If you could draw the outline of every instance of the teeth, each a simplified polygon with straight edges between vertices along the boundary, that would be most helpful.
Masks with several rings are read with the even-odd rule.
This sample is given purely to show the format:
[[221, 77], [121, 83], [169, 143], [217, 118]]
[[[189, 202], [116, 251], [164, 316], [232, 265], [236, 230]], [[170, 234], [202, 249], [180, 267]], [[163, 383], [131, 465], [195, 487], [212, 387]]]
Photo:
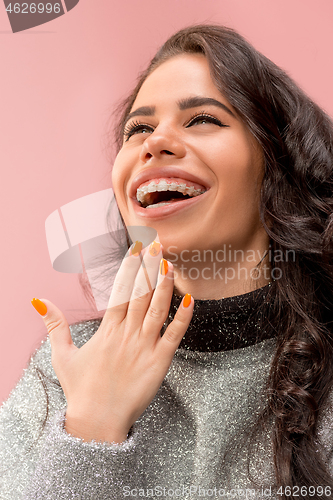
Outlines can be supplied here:
[[[152, 181], [148, 185], [138, 188], [136, 197], [139, 202], [144, 203], [145, 197], [147, 193], [159, 192], [164, 191], [177, 191], [189, 196], [194, 197], [200, 195], [206, 191], [202, 189], [195, 189], [194, 186], [188, 186], [184, 183], [180, 184], [172, 182], [173, 183], [168, 184], [165, 180], [161, 180], [158, 184]], [[163, 202], [164, 205], [168, 203]], [[153, 206], [159, 205], [158, 203]]]
[[167, 185], [166, 181], [161, 181], [157, 186], [157, 191], [161, 191], [169, 189], [168, 188], [168, 183]]

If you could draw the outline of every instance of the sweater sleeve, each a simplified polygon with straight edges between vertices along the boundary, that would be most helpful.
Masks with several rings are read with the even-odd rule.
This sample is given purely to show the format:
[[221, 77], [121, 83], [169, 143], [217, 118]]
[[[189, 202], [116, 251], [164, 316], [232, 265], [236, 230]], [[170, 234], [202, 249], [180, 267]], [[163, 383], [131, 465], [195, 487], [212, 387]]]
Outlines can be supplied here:
[[[51, 347], [48, 337], [33, 356], [20, 381], [0, 409], [0, 500], [49, 500], [53, 499], [100, 500], [115, 498], [123, 498], [126, 490], [138, 486], [136, 449], [138, 432], [134, 425], [132, 435], [123, 443], [119, 444], [92, 441], [86, 442], [67, 433], [64, 428], [66, 405], [66, 399], [51, 364]], [[79, 348], [91, 334], [91, 321], [84, 324], [78, 324], [71, 327], [73, 341]]]
[[[317, 431], [317, 452], [319, 457], [326, 465], [329, 476], [331, 480], [329, 484], [333, 484], [333, 391], [331, 390], [329, 394], [326, 402], [322, 410], [318, 420]], [[333, 487], [327, 487], [327, 491], [333, 494]]]

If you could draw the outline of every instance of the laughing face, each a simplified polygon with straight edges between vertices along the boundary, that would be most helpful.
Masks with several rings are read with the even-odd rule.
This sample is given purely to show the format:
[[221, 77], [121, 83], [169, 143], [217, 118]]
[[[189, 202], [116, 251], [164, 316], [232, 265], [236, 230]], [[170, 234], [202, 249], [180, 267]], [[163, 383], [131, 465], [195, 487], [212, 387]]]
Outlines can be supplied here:
[[126, 225], [145, 225], [156, 229], [164, 248], [164, 256], [168, 257], [169, 247], [175, 253], [209, 249], [216, 252], [225, 245], [235, 249], [263, 251], [268, 247], [268, 237], [260, 222], [258, 209], [260, 186], [263, 174], [263, 157], [261, 149], [234, 109], [216, 87], [211, 78], [207, 60], [202, 54], [183, 54], [174, 57], [163, 63], [148, 76], [138, 93], [125, 127], [123, 145], [116, 159], [112, 174], [113, 185], [118, 205]]

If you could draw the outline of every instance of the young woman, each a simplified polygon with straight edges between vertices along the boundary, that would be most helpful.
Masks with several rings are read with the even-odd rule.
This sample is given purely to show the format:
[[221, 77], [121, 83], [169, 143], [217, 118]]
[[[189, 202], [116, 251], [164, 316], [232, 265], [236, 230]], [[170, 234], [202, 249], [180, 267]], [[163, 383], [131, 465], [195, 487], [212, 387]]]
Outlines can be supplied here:
[[104, 319], [69, 326], [61, 312], [46, 299], [32, 301], [50, 333], [1, 411], [1, 498], [47, 499], [148, 497], [331, 498], [333, 490], [332, 381], [332, 318], [333, 287], [332, 248], [333, 130], [331, 120], [285, 74], [230, 28], [202, 25], [184, 29], [170, 38], [158, 52], [125, 103], [117, 131], [118, 154], [112, 172], [112, 183], [124, 226], [147, 226], [155, 229], [159, 237], [144, 249], [139, 241], [133, 242], [118, 272]]

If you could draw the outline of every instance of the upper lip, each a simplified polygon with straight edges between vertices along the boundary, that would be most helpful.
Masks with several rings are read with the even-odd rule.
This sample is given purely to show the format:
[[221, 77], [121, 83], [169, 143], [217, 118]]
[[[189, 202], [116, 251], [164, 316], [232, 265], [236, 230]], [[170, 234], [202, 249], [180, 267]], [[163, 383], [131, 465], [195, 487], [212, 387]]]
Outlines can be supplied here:
[[201, 185], [207, 190], [210, 188], [209, 184], [204, 180], [192, 174], [177, 167], [166, 166], [164, 167], [160, 167], [148, 168], [143, 170], [136, 176], [134, 178], [130, 184], [129, 190], [128, 194], [130, 198], [136, 198], [137, 190], [141, 184], [151, 179], [158, 178], [172, 178], [170, 177], [178, 178], [190, 181], [197, 183]]

